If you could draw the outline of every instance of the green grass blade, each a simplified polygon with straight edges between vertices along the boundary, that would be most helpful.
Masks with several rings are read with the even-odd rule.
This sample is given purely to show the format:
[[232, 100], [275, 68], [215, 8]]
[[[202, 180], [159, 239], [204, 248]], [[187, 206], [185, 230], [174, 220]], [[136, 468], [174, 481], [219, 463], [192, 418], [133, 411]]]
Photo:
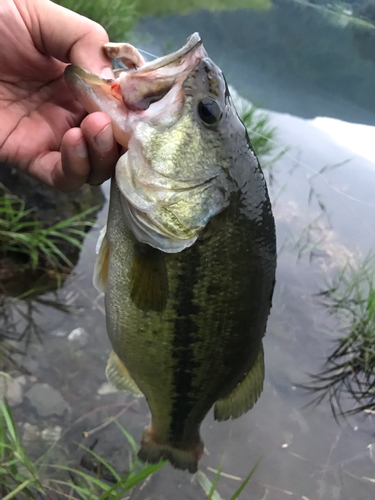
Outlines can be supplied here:
[[[194, 479], [201, 487], [207, 495], [209, 495], [211, 491], [212, 487], [212, 483], [208, 478], [203, 471], [199, 470], [194, 474]], [[223, 500], [223, 499], [219, 494], [219, 493], [214, 491], [211, 495], [211, 500]]]
[[137, 455], [139, 450], [139, 449], [134, 439], [118, 421], [116, 420], [115, 422], [118, 427], [124, 435], [128, 441], [131, 446], [133, 450], [135, 455]]
[[[161, 461], [156, 464], [149, 464], [145, 466], [142, 470], [128, 478], [124, 486], [124, 487], [128, 488], [124, 491], [128, 491], [134, 487], [162, 467], [166, 465], [167, 461]], [[116, 497], [116, 500], [119, 498], [121, 497]]]
[[230, 500], [237, 500], [251, 478], [254, 473], [260, 462], [260, 459], [259, 459], [241, 485], [234, 494], [231, 498]]
[[224, 461], [223, 459], [213, 481], [209, 492], [206, 500], [211, 500], [213, 499], [213, 495], [216, 490], [218, 483], [220, 479], [224, 463]]
[[15, 489], [4, 497], [3, 498], [2, 500], [9, 500], [15, 497], [15, 495], [16, 495], [27, 487], [31, 482], [31, 481], [32, 480], [28, 479], [26, 480], [15, 488]]
[[110, 487], [105, 483], [99, 479], [83, 472], [78, 469], [76, 469], [66, 466], [54, 464], [50, 464], [49, 467], [67, 471], [77, 475], [84, 479], [90, 484], [94, 484], [102, 489], [106, 491], [110, 489]]
[[106, 469], [112, 473], [112, 474], [116, 479], [116, 481], [120, 481], [121, 479], [120, 475], [116, 472], [112, 466], [103, 458], [99, 455], [89, 448], [85, 447], [84, 445], [80, 444], [81, 449], [82, 448], [96, 458]]

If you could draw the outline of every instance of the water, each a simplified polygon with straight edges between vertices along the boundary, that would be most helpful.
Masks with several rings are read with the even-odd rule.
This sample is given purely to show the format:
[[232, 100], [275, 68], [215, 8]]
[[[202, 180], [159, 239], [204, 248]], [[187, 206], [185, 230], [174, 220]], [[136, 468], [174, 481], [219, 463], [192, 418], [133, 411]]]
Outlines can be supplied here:
[[[273, 179], [270, 189], [277, 226], [279, 256], [274, 303], [265, 339], [266, 373], [264, 392], [253, 410], [236, 421], [216, 423], [210, 413], [203, 424], [201, 433], [207, 448], [200, 467], [211, 479], [224, 459], [223, 471], [236, 478], [221, 478], [218, 490], [226, 500], [260, 458], [260, 464], [241, 498], [253, 500], [373, 500], [375, 492], [374, 416], [361, 414], [349, 417], [339, 425], [334, 420], [328, 400], [315, 407], [304, 407], [313, 397], [298, 386], [309, 381], [308, 373], [318, 373], [331, 350], [336, 321], [320, 304], [315, 295], [347, 264], [363, 258], [375, 247], [375, 125], [375, 61], [368, 58], [357, 34], [341, 18], [328, 16], [315, 9], [290, 4], [275, 6], [271, 11], [201, 12], [142, 20], [135, 31], [144, 49], [157, 54], [181, 45], [190, 33], [200, 31], [209, 54], [225, 73], [228, 81], [241, 96], [268, 109], [277, 133], [275, 153], [288, 147], [287, 152], [272, 165]], [[138, 442], [148, 419], [146, 402], [127, 398], [120, 393], [99, 395], [98, 390], [105, 381], [104, 371], [110, 347], [106, 334], [102, 299], [92, 287], [91, 279], [95, 253], [96, 229], [89, 234], [74, 273], [58, 293], [58, 300], [76, 309], [71, 315], [42, 305], [33, 317], [41, 330], [38, 338], [34, 335], [29, 338], [26, 356], [14, 356], [40, 382], [45, 382], [58, 389], [71, 408], [64, 418], [53, 416], [41, 419], [26, 400], [13, 410], [22, 432], [24, 422], [38, 425], [39, 430], [57, 424], [63, 427], [63, 435], [55, 449], [56, 457], [79, 457], [75, 441], [89, 445], [99, 437], [97, 451], [115, 462], [121, 471], [126, 468], [128, 447], [113, 423], [96, 431], [106, 417], [116, 415]], [[140, 499], [202, 499], [206, 496], [185, 472], [172, 470], [168, 465], [158, 473], [136, 497]], [[81, 325], [89, 334], [89, 342], [83, 347], [68, 341], [67, 334]], [[25, 392], [36, 380], [27, 376]], [[106, 206], [98, 217], [104, 224]], [[89, 432], [89, 437], [81, 438], [84, 431]], [[350, 408], [354, 403], [349, 399], [346, 403]]]

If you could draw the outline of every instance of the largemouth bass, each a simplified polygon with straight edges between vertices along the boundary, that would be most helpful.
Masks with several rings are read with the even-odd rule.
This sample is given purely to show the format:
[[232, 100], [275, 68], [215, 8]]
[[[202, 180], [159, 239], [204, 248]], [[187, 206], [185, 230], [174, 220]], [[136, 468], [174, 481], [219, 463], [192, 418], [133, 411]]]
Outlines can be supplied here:
[[213, 405], [215, 419], [220, 421], [239, 417], [254, 405], [262, 391], [264, 372], [262, 340], [271, 306], [276, 264], [275, 226], [265, 180], [243, 124], [237, 115], [223, 74], [207, 55], [198, 34], [193, 34], [179, 51], [146, 64], [134, 48], [126, 44], [110, 44], [105, 48], [109, 55], [123, 59], [130, 69], [119, 71], [114, 80], [104, 80], [77, 67], [67, 67], [66, 80], [88, 111], [103, 110], [112, 118], [116, 139], [124, 148], [112, 180], [108, 221], [103, 233], [94, 273], [94, 285], [105, 293], [107, 331], [113, 348], [107, 367], [107, 376], [116, 387], [146, 397], [151, 414], [151, 424], [143, 433], [139, 457], [144, 461], [154, 463], [167, 458], [175, 467], [195, 472], [203, 450], [199, 426]]

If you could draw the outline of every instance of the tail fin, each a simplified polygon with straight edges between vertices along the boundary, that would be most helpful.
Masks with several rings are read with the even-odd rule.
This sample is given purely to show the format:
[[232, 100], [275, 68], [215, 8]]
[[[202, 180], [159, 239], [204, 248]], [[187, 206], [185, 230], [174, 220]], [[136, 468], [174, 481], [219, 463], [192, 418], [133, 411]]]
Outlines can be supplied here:
[[183, 448], [176, 448], [170, 445], [161, 443], [158, 442], [156, 434], [151, 426], [144, 430], [141, 443], [141, 448], [138, 454], [138, 456], [143, 462], [156, 463], [162, 460], [168, 460], [175, 468], [183, 470], [189, 470], [189, 472], [194, 473], [198, 470], [198, 463], [203, 453], [204, 444], [200, 441]]

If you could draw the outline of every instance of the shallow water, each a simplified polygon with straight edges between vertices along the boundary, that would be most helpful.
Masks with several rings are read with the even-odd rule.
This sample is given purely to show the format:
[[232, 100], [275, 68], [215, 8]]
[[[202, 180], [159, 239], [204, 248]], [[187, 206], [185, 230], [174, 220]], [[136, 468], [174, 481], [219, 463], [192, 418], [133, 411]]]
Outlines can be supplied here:
[[[223, 471], [235, 478], [221, 478], [218, 490], [225, 500], [229, 497], [260, 458], [260, 463], [241, 498], [253, 500], [373, 500], [375, 495], [374, 414], [352, 416], [338, 424], [333, 417], [328, 400], [315, 407], [304, 407], [313, 397], [297, 385], [308, 382], [307, 373], [318, 373], [332, 348], [332, 340], [337, 324], [317, 300], [316, 294], [348, 263], [365, 257], [375, 246], [375, 113], [375, 61], [363, 60], [353, 43], [351, 31], [310, 9], [305, 10], [297, 28], [296, 8], [277, 7], [269, 12], [202, 12], [142, 20], [136, 31], [144, 49], [160, 54], [166, 46], [180, 46], [191, 32], [200, 31], [209, 54], [224, 71], [228, 81], [244, 98], [259, 103], [268, 110], [278, 133], [274, 153], [289, 148], [284, 155], [265, 170], [267, 178], [272, 167], [273, 180], [270, 189], [277, 226], [278, 254], [277, 283], [265, 340], [266, 376], [264, 391], [256, 407], [238, 420], [218, 424], [209, 415], [201, 428], [206, 450], [200, 468], [211, 478], [224, 459]], [[110, 347], [106, 334], [103, 302], [91, 284], [98, 228], [87, 236], [78, 265], [57, 295], [59, 301], [75, 309], [70, 315], [40, 304], [33, 317], [40, 328], [39, 340], [35, 334], [28, 339], [26, 356], [14, 356], [31, 373], [26, 378], [25, 394], [35, 382], [45, 382], [59, 391], [70, 407], [64, 416], [39, 417], [26, 398], [13, 409], [22, 434], [25, 422], [38, 425], [39, 431], [53, 425], [61, 425], [63, 434], [54, 451], [56, 460], [77, 455], [75, 440], [90, 445], [95, 438], [100, 438], [96, 451], [113, 460], [121, 470], [126, 469], [128, 448], [115, 424], [96, 430], [108, 416], [119, 415], [119, 419], [138, 441], [148, 420], [146, 404], [119, 393], [99, 395], [98, 390], [105, 381], [104, 371]], [[206, 496], [187, 474], [167, 466], [156, 474], [145, 488], [134, 497], [141, 499], [202, 499]], [[66, 336], [77, 327], [83, 327], [89, 334], [88, 343], [82, 347]], [[28, 445], [35, 450], [46, 446], [38, 436]], [[98, 218], [104, 224], [106, 206]], [[89, 437], [82, 439], [82, 431], [89, 431]], [[42, 298], [55, 299], [53, 293]], [[108, 183], [103, 190], [108, 196]]]

